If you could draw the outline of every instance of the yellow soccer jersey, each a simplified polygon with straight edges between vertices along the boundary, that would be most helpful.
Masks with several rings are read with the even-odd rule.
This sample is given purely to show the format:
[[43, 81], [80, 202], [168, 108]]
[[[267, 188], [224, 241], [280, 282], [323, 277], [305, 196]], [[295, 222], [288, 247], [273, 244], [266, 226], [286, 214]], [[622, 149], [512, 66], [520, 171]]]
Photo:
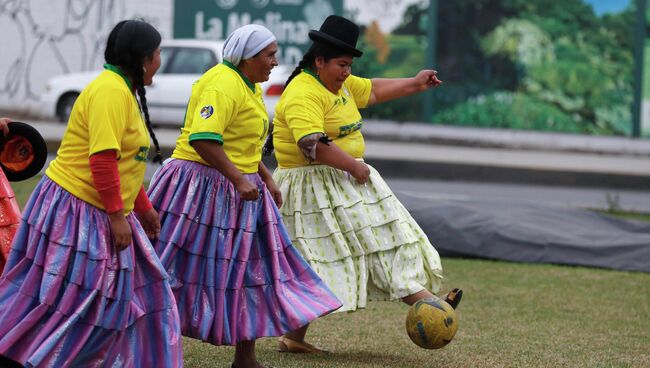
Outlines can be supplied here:
[[107, 150], [117, 150], [121, 194], [125, 212], [132, 211], [136, 197], [142, 185], [146, 168], [146, 161], [150, 144], [149, 135], [135, 96], [128, 80], [116, 67], [107, 64], [104, 71], [81, 92], [74, 106], [56, 158], [51, 163], [46, 171], [47, 176], [73, 195], [99, 208], [104, 209], [100, 196], [95, 188], [90, 169], [89, 157], [96, 153]]
[[304, 156], [297, 144], [301, 138], [313, 133], [326, 133], [338, 147], [356, 158], [362, 158], [365, 150], [365, 143], [360, 130], [363, 124], [359, 109], [367, 106], [372, 87], [371, 80], [350, 75], [337, 95], [329, 91], [315, 74], [306, 69], [293, 79], [280, 98], [275, 111], [273, 140], [276, 158], [280, 168], [289, 168], [308, 165], [309, 161]]
[[261, 152], [269, 127], [268, 117], [262, 98], [261, 88], [258, 84], [254, 84], [231, 63], [225, 61], [206, 72], [193, 86], [184, 123], [172, 157], [207, 164], [193, 148], [189, 143], [194, 140], [214, 140], [221, 144], [228, 158], [241, 172], [246, 174], [258, 172], [258, 165], [261, 160]]

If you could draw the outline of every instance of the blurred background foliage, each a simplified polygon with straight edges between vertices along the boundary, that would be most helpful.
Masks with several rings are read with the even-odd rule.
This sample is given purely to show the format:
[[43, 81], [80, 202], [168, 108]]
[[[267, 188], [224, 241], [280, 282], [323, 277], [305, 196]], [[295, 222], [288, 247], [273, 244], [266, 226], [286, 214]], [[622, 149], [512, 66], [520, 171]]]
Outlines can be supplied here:
[[[625, 11], [597, 16], [591, 6], [579, 0], [455, 0], [438, 2], [436, 68], [444, 84], [433, 93], [434, 115], [427, 119], [434, 123], [609, 135], [629, 135], [631, 131], [633, 92], [634, 1]], [[427, 48], [426, 30], [428, 1], [422, 1], [408, 7], [403, 16], [403, 22], [390, 34], [382, 34], [375, 23], [365, 27], [360, 46], [365, 54], [354, 63], [354, 74], [367, 77], [411, 77], [425, 64]], [[421, 121], [424, 94], [370, 107], [363, 112], [365, 117], [403, 121]]]

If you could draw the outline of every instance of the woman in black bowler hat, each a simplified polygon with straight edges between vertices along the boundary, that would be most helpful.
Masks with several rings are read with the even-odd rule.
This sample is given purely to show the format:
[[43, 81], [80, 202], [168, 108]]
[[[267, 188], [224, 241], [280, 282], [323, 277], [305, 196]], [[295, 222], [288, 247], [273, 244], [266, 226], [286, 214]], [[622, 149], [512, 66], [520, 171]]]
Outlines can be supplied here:
[[[401, 300], [409, 305], [439, 292], [443, 278], [440, 257], [421, 229], [389, 188], [377, 171], [363, 161], [364, 141], [361, 131], [363, 123], [359, 108], [418, 93], [441, 84], [434, 70], [422, 70], [411, 78], [367, 79], [351, 75], [352, 58], [363, 55], [356, 47], [360, 27], [343, 17], [330, 15], [318, 30], [309, 31], [309, 36], [313, 43], [288, 80], [275, 110], [273, 141], [278, 167], [273, 176], [281, 190], [284, 201], [281, 211], [293, 243], [345, 305], [337, 311], [352, 311], [366, 306], [367, 300]], [[304, 341], [308, 325], [281, 337], [279, 341], [280, 351], [303, 353], [323, 351]], [[454, 288], [445, 298], [455, 308], [463, 292]]]

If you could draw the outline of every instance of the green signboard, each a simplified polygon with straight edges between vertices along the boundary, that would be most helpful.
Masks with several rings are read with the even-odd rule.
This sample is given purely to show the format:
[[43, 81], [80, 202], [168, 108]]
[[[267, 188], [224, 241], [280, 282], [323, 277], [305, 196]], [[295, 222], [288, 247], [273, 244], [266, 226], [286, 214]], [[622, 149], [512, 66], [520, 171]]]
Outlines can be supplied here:
[[189, 38], [223, 40], [234, 30], [246, 24], [259, 24], [265, 26], [278, 38], [280, 63], [293, 65], [297, 64], [310, 44], [308, 33], [310, 29], [318, 29], [325, 18], [331, 14], [343, 14], [343, 4], [342, 0], [175, 0], [174, 23], [174, 38]]

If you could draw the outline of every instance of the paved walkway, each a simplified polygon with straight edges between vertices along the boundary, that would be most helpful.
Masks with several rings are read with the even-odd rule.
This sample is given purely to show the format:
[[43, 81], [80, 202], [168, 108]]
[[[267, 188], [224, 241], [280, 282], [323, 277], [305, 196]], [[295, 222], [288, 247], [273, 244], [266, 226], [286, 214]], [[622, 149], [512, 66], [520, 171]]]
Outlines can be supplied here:
[[426, 143], [433, 143], [443, 145], [519, 149], [526, 150], [595, 153], [615, 155], [650, 156], [650, 138], [638, 139], [624, 137], [594, 136], [571, 134], [522, 131], [503, 129], [443, 126], [418, 123], [398, 123], [387, 121], [378, 121], [368, 120], [364, 125], [364, 135], [370, 140], [402, 141]]
[[647, 190], [650, 186], [650, 139], [635, 139], [623, 137], [608, 137], [479, 128], [440, 126], [416, 123], [400, 123], [381, 121], [366, 121], [363, 134], [367, 139], [366, 156], [369, 162], [391, 176], [458, 180], [575, 186], [622, 188]]

